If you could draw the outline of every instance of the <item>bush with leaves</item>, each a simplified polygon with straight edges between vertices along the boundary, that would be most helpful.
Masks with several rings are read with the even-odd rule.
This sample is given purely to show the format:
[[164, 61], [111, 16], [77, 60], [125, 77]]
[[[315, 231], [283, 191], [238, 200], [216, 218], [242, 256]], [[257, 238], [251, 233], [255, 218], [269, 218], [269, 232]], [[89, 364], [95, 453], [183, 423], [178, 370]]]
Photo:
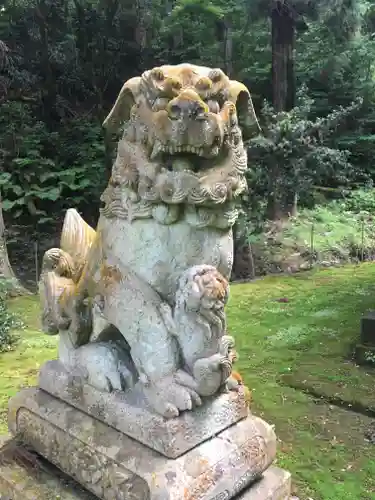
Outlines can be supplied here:
[[10, 211], [13, 217], [31, 215], [41, 224], [50, 220], [49, 213], [75, 206], [77, 208], [84, 206], [92, 206], [92, 200], [98, 200], [106, 178], [102, 132], [98, 123], [92, 120], [71, 120], [65, 122], [58, 133], [49, 131], [45, 123], [34, 119], [32, 108], [19, 103], [10, 102], [2, 105], [2, 112], [0, 116], [0, 160], [4, 168], [0, 176], [0, 185], [3, 197], [2, 206], [4, 211]]
[[366, 215], [367, 214], [371, 215], [375, 215], [375, 191], [372, 187], [367, 187], [369, 188], [356, 190], [349, 193], [344, 200], [338, 201], [336, 202], [343, 210], [354, 213]]
[[287, 204], [286, 200], [291, 199], [296, 195], [303, 205], [304, 197], [317, 184], [335, 186], [340, 186], [346, 184], [353, 174], [348, 151], [336, 149], [333, 145], [333, 139], [347, 118], [352, 115], [360, 108], [362, 101], [359, 99], [346, 107], [339, 107], [327, 116], [323, 118], [310, 119], [313, 100], [307, 97], [305, 87], [298, 92], [297, 104], [291, 111], [276, 113], [268, 103], [264, 104], [261, 117], [263, 125], [263, 133], [250, 140], [248, 144], [249, 159], [250, 163], [249, 183], [253, 191], [261, 191], [263, 196], [277, 201], [283, 207]]
[[[257, 233], [247, 233], [247, 243], [251, 245], [251, 253], [253, 261], [253, 271], [255, 275], [259, 275], [284, 271], [291, 272], [309, 269], [313, 266], [318, 265], [327, 266], [375, 259], [375, 226], [373, 222], [374, 216], [363, 211], [356, 213], [348, 210], [344, 201], [335, 200], [323, 205], [317, 206], [311, 209], [301, 209], [299, 214], [286, 220], [282, 224], [272, 221], [268, 221], [263, 224], [262, 232]], [[241, 233], [245, 242], [245, 230]]]
[[0, 185], [2, 189], [3, 197], [2, 205], [4, 211], [11, 210], [16, 218], [26, 211], [31, 215], [41, 217], [47, 213], [41, 208], [41, 202], [49, 201], [54, 202], [59, 198], [61, 189], [56, 181], [58, 168], [52, 154], [48, 155], [46, 149], [53, 150], [53, 144], [57, 136], [48, 132], [44, 123], [40, 121], [35, 121], [32, 110], [23, 104], [13, 103], [3, 103], [0, 118], [0, 135], [1, 139], [0, 160], [3, 166], [3, 170], [0, 177]]
[[6, 352], [12, 350], [16, 346], [19, 341], [19, 336], [14, 332], [23, 328], [24, 326], [23, 322], [13, 313], [9, 310], [7, 302], [8, 295], [10, 284], [4, 279], [0, 278], [0, 353]]

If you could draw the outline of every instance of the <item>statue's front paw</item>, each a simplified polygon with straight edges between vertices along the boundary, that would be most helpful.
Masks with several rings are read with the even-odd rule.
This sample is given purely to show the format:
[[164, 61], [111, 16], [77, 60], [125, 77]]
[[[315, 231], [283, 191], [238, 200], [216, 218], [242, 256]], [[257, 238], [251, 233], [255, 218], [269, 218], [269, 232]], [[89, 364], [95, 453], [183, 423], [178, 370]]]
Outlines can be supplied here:
[[87, 379], [88, 384], [94, 387], [102, 392], [107, 392], [120, 391], [124, 389], [123, 379], [122, 379], [117, 371], [111, 371], [106, 373], [93, 372], [89, 372]]
[[227, 380], [226, 382], [226, 386], [227, 390], [232, 391], [236, 391], [237, 393], [242, 385], [242, 382], [238, 380], [235, 376], [231, 375]]
[[150, 404], [156, 412], [167, 418], [177, 417], [181, 411], [192, 410], [194, 406], [201, 406], [201, 400], [198, 394], [192, 387], [181, 385], [175, 375], [165, 378], [155, 383], [144, 385], [143, 390], [146, 397]]

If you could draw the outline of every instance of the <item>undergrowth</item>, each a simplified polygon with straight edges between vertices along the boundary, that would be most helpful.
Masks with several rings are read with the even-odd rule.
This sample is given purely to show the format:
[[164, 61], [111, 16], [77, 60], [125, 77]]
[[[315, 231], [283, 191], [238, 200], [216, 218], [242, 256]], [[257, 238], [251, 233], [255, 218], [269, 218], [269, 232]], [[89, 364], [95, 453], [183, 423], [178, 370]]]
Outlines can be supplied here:
[[9, 309], [7, 301], [10, 284], [7, 280], [0, 279], [0, 353], [6, 352], [15, 348], [18, 343], [20, 338], [18, 333], [15, 333], [25, 327], [20, 317]]
[[282, 223], [269, 222], [265, 224], [264, 231], [258, 235], [250, 235], [249, 240], [253, 250], [258, 275], [284, 271], [297, 271], [309, 268], [319, 264], [326, 266], [351, 262], [373, 260], [375, 256], [375, 190], [367, 191], [360, 190], [354, 192], [344, 200], [336, 200], [324, 205], [319, 205], [312, 209], [302, 209], [298, 215]]

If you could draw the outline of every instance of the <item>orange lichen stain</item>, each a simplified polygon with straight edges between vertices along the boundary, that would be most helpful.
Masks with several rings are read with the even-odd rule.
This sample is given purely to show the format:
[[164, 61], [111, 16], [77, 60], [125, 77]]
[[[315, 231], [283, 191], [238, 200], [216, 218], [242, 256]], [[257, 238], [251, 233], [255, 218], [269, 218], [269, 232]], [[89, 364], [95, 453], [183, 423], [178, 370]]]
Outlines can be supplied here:
[[66, 310], [71, 303], [73, 299], [79, 295], [79, 290], [77, 285], [72, 286], [68, 288], [68, 287], [65, 288], [58, 299], [58, 303], [62, 310]]
[[217, 285], [214, 290], [214, 297], [217, 299], [222, 300], [225, 298], [226, 292], [228, 285], [227, 281], [222, 277], [220, 275], [217, 279]]
[[181, 80], [183, 84], [183, 86], [186, 86], [192, 83], [194, 75], [194, 72], [192, 68], [188, 66], [184, 66], [186, 67], [179, 68], [177, 73]]
[[103, 285], [106, 289], [116, 284], [120, 283], [122, 279], [122, 275], [120, 270], [115, 266], [110, 266], [103, 263], [100, 268], [100, 273], [101, 281]]
[[157, 477], [155, 472], [154, 471], [151, 475], [152, 479], [152, 485], [157, 487], [159, 486], [157, 482]]
[[228, 286], [228, 282], [220, 273], [216, 272], [214, 274], [210, 273], [205, 276], [202, 276], [202, 284], [206, 291], [205, 295], [211, 298], [218, 300], [224, 300]]
[[186, 489], [185, 490], [184, 500], [196, 500], [197, 498], [201, 498], [203, 494], [207, 492], [212, 486], [215, 482], [215, 474], [213, 470], [209, 469], [199, 477], [197, 481], [193, 487], [190, 491]]
[[207, 112], [209, 111], [208, 105], [204, 102], [196, 91], [192, 89], [185, 89], [174, 99], [173, 99], [168, 103], [167, 110], [170, 111], [171, 106], [177, 104], [182, 101], [187, 101], [199, 103], [206, 113]]
[[232, 103], [227, 102], [225, 104], [220, 112], [220, 115], [222, 119], [226, 122], [228, 122], [232, 116], [236, 113], [236, 108], [234, 104]]
[[197, 82], [195, 86], [197, 89], [202, 90], [207, 90], [211, 88], [212, 88], [212, 81], [207, 77], [201, 77]]
[[158, 68], [153, 68], [151, 71], [151, 77], [158, 81], [163, 81], [165, 77], [164, 73], [162, 69], [157, 67]]
[[[234, 364], [238, 359], [238, 355], [237, 351], [233, 348], [232, 348], [229, 353], [228, 356], [232, 364]], [[242, 380], [241, 376], [236, 372], [237, 374], [241, 379]], [[236, 380], [238, 380], [237, 377]]]
[[244, 388], [244, 398], [247, 405], [250, 406], [251, 401], [252, 397], [251, 391], [250, 390], [247, 386], [243, 386]]
[[160, 139], [165, 141], [167, 139], [167, 135], [169, 132], [170, 120], [169, 118], [166, 110], [158, 110], [160, 111], [153, 112], [152, 122], [152, 126], [156, 129], [157, 129], [157, 137]]
[[237, 380], [238, 383], [242, 385], [243, 384], [243, 380], [241, 375], [237, 372], [236, 371], [232, 371], [231, 376], [236, 380]]
[[242, 376], [237, 372], [236, 371], [232, 371], [231, 376], [233, 378], [236, 380], [237, 380], [238, 384], [242, 386], [243, 388], [244, 399], [247, 405], [250, 406], [251, 401], [252, 397], [252, 394], [250, 390], [247, 386], [244, 385]]
[[172, 98], [176, 96], [181, 89], [182, 88], [182, 84], [180, 80], [176, 77], [168, 77], [165, 82], [163, 88], [163, 93], [167, 96]]

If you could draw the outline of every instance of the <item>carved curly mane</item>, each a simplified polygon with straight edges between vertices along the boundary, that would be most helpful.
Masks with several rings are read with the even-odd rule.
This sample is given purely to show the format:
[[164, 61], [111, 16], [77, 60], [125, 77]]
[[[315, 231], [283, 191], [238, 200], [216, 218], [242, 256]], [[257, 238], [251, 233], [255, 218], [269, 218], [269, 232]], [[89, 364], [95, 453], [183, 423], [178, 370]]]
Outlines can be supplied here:
[[247, 134], [252, 125], [258, 125], [249, 92], [243, 84], [230, 80], [221, 70], [183, 64], [175, 66], [163, 66], [146, 72], [140, 77], [132, 79], [125, 83], [113, 108], [105, 121], [104, 126], [115, 129], [125, 122], [123, 136], [119, 143], [117, 156], [109, 184], [102, 197], [105, 206], [102, 210], [103, 216], [134, 219], [153, 217], [161, 223], [170, 224], [185, 216], [191, 225], [201, 226], [231, 227], [238, 216], [233, 202], [247, 187], [244, 174], [247, 167], [247, 157], [243, 142], [241, 129]]

